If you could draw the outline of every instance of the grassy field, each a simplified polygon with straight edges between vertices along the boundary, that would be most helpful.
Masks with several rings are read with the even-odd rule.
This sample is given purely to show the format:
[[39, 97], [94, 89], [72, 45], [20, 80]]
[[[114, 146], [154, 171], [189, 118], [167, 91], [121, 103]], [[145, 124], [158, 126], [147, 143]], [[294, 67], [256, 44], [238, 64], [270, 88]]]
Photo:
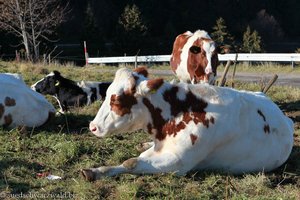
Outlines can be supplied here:
[[[272, 86], [268, 94], [295, 123], [295, 143], [291, 156], [285, 164], [275, 171], [268, 173], [247, 174], [238, 176], [216, 172], [195, 172], [183, 177], [178, 177], [173, 174], [143, 175], [122, 175], [115, 177], [105, 178], [91, 183], [84, 180], [80, 175], [79, 170], [83, 168], [107, 165], [117, 165], [129, 158], [140, 155], [136, 148], [139, 143], [149, 141], [148, 135], [140, 131], [132, 133], [117, 134], [101, 139], [95, 137], [88, 130], [88, 124], [95, 116], [101, 104], [101, 101], [82, 108], [75, 108], [69, 113], [57, 117], [52, 124], [41, 128], [22, 130], [17, 129], [9, 130], [0, 129], [0, 199], [89, 199], [191, 199], [300, 199], [300, 88]], [[94, 80], [105, 81], [112, 80], [116, 67], [103, 67], [93, 66], [81, 68], [70, 65], [48, 65], [8, 62], [0, 61], [0, 72], [16, 72], [22, 74], [25, 82], [30, 85], [52, 70], [58, 70], [66, 77], [76, 80]], [[267, 67], [274, 72], [283, 71], [289, 73], [299, 73], [299, 68], [291, 70], [290, 66], [282, 67], [270, 66], [256, 66], [256, 70], [265, 71]], [[257, 91], [261, 88], [259, 84], [248, 84], [237, 82], [236, 88]], [[62, 180], [49, 180], [42, 176], [48, 173], [62, 177]], [[238, 70], [247, 71], [247, 67], [238, 66]], [[57, 107], [56, 102], [50, 97], [46, 97]], [[153, 66], [157, 69], [167, 69], [169, 68]], [[109, 69], [103, 72], [102, 68]], [[175, 77], [165, 77], [170, 79]]]

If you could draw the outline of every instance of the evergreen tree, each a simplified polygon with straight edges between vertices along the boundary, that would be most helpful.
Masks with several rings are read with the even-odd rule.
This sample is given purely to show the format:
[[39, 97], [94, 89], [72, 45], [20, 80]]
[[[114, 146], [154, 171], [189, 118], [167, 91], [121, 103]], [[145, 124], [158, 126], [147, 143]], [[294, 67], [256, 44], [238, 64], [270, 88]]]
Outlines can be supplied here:
[[147, 28], [142, 21], [141, 17], [141, 13], [138, 7], [134, 4], [132, 6], [128, 5], [125, 8], [123, 13], [119, 19], [119, 24], [124, 28], [126, 32], [133, 31], [143, 32], [147, 30]]
[[251, 31], [250, 26], [247, 26], [246, 30], [243, 35], [243, 43], [241, 49], [243, 50], [241, 51], [253, 53], [257, 52], [261, 52], [262, 50], [261, 43], [261, 38], [258, 33], [258, 32], [254, 30], [251, 34]]
[[220, 45], [224, 50], [224, 48], [231, 49], [234, 47], [234, 39], [232, 35], [228, 32], [227, 27], [225, 23], [225, 21], [221, 16], [220, 18], [216, 20], [216, 24], [212, 29], [214, 30], [211, 35], [213, 40]]
[[126, 5], [123, 12], [119, 18], [119, 25], [117, 28], [117, 35], [115, 43], [118, 52], [119, 51], [121, 50], [128, 55], [134, 55], [142, 49], [143, 47], [144, 42], [143, 41], [145, 37], [147, 32], [147, 28], [142, 19], [140, 10], [139, 9], [135, 4], [131, 5]]

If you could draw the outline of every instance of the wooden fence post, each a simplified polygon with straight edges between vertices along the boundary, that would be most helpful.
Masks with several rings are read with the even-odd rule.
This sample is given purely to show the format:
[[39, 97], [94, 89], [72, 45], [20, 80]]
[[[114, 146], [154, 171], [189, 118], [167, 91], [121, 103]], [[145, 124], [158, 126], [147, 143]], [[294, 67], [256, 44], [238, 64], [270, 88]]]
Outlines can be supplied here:
[[232, 77], [232, 86], [230, 87], [234, 88], [235, 84], [234, 86], [234, 80], [236, 72], [236, 68], [237, 64], [238, 54], [236, 53], [234, 64], [233, 72]]
[[84, 41], [84, 49], [85, 61], [86, 67], [88, 64], [88, 54], [86, 45], [86, 41]]

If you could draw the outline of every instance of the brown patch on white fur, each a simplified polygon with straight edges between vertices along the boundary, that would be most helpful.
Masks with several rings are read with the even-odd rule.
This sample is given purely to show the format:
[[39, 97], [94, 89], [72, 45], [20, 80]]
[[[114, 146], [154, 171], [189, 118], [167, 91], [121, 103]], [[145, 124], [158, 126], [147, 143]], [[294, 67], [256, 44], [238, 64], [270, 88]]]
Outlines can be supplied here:
[[198, 138], [199, 137], [193, 134], [190, 134], [190, 138], [191, 138], [192, 145], [194, 145], [196, 141]]
[[[215, 124], [215, 120], [213, 116], [207, 118], [205, 109], [208, 105], [208, 103], [202, 99], [196, 96], [189, 90], [186, 94], [186, 98], [183, 100], [178, 99], [177, 94], [179, 89], [176, 85], [163, 93], [163, 99], [171, 105], [171, 119], [164, 119], [162, 115], [162, 109], [158, 107], [154, 107], [148, 98], [143, 98], [143, 103], [148, 109], [151, 115], [152, 123], [147, 124], [148, 132], [151, 134], [155, 135], [156, 138], [161, 141], [165, 139], [167, 135], [172, 135], [175, 137], [179, 131], [185, 129], [187, 124], [192, 121], [196, 124], [202, 123], [208, 129], [210, 124]], [[182, 120], [178, 123], [173, 119], [179, 116], [177, 115], [182, 115]]]
[[131, 113], [131, 109], [133, 105], [137, 104], [137, 99], [135, 98], [130, 90], [128, 90], [123, 93], [124, 94], [118, 95], [115, 94], [111, 96], [110, 102], [111, 110], [115, 112], [118, 115], [123, 116], [126, 114], [127, 114]]
[[13, 122], [13, 120], [11, 114], [7, 114], [9, 115], [5, 115], [4, 118], [4, 126], [7, 127]]
[[16, 103], [15, 99], [8, 97], [6, 97], [4, 101], [6, 107], [7, 106], [15, 106], [16, 104]]
[[170, 64], [172, 69], [175, 74], [177, 69], [181, 61], [180, 54], [181, 56], [183, 46], [185, 45], [187, 41], [190, 37], [190, 35], [188, 35], [185, 33], [177, 36], [175, 41], [173, 45], [172, 58], [171, 56]]
[[142, 67], [135, 68], [133, 71], [139, 74], [145, 76], [143, 77], [148, 77], [148, 73], [147, 68], [146, 66], [140, 66]]
[[163, 85], [164, 81], [162, 78], [157, 78], [159, 79], [152, 79], [147, 81], [147, 86], [151, 91], [155, 91], [161, 87]]
[[270, 126], [267, 124], [265, 124], [264, 127], [264, 132], [267, 134], [271, 133], [270, 132]]
[[126, 114], [127, 114], [131, 113], [131, 109], [133, 105], [137, 104], [137, 100], [134, 94], [136, 91], [136, 76], [132, 76], [129, 80], [130, 87], [126, 90], [120, 95], [113, 94], [110, 99], [110, 104], [112, 112], [113, 111], [118, 115], [123, 116]]

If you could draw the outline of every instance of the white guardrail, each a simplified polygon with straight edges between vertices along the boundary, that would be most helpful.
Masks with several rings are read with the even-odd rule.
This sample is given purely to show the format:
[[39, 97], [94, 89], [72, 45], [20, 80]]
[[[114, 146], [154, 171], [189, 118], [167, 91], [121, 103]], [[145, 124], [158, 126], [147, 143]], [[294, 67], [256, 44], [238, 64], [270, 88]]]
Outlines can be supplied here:
[[[87, 59], [87, 63], [90, 64], [100, 64], [117, 63], [121, 63], [142, 62], [142, 63], [149, 62], [169, 62], [171, 57], [171, 55], [150, 55], [146, 56], [134, 56], [112, 57], [92, 57]], [[300, 61], [300, 54], [298, 53], [251, 53], [253, 54], [245, 53], [238, 53], [237, 61], [260, 61], [265, 62], [263, 61], [278, 62], [292, 62], [292, 63]], [[226, 61], [230, 60], [234, 61], [237, 54], [233, 53], [229, 53], [231, 54], [218, 54], [219, 61]]]

